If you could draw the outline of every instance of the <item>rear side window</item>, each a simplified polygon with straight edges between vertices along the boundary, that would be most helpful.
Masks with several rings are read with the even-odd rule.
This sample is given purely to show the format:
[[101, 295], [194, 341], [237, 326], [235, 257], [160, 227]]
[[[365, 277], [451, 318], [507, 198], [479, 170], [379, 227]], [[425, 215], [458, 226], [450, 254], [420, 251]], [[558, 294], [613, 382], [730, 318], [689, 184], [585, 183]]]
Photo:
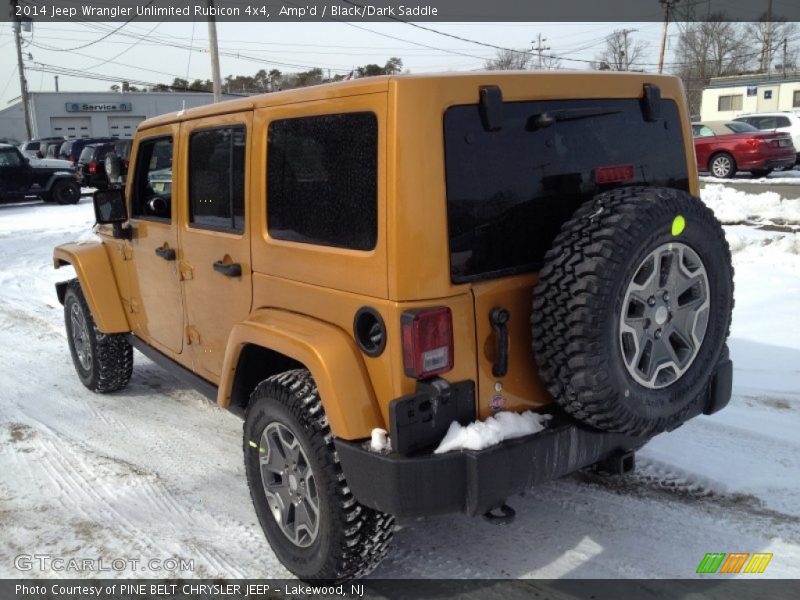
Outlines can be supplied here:
[[173, 142], [171, 136], [141, 141], [139, 146], [136, 163], [132, 207], [132, 217], [167, 222], [171, 221], [171, 202]]
[[190, 135], [189, 162], [189, 224], [194, 227], [241, 233], [244, 228], [244, 195], [246, 131], [244, 126], [213, 129], [195, 132]]
[[21, 165], [20, 155], [14, 149], [10, 148], [4, 148], [0, 150], [0, 167], [17, 167]]
[[790, 127], [791, 125], [789, 118], [784, 116], [779, 116], [775, 118], [776, 126], [776, 127], [781, 128], [786, 127]]
[[267, 220], [269, 235], [275, 239], [368, 251], [376, 246], [377, 238], [377, 118], [372, 112], [305, 117], [275, 121], [270, 124], [268, 134], [267, 203]]
[[448, 223], [452, 281], [459, 283], [536, 270], [541, 267], [545, 253], [552, 243], [562, 223], [570, 217], [580, 204], [596, 194], [621, 184], [594, 184], [594, 171], [597, 167], [627, 165], [633, 166], [633, 178], [624, 184], [660, 186], [689, 190], [689, 181], [678, 107], [673, 101], [662, 100], [660, 118], [653, 122], [645, 121], [638, 99], [598, 99], [565, 101], [509, 102], [503, 105], [502, 129], [488, 132], [483, 126], [478, 105], [453, 106], [445, 112], [444, 123]]
[[82, 151], [79, 157], [79, 162], [85, 163], [91, 160], [94, 153], [95, 148], [90, 146], [86, 146]]

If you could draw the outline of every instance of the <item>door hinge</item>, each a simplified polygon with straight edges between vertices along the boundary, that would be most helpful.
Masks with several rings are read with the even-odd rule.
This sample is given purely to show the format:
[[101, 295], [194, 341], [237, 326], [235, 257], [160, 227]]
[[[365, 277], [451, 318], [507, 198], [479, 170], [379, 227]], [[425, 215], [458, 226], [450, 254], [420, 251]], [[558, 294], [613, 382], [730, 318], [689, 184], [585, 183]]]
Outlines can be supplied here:
[[117, 244], [117, 250], [120, 255], [124, 261], [128, 261], [133, 258], [133, 254], [132, 249], [129, 245], [124, 243]]
[[184, 261], [180, 261], [179, 266], [180, 277], [181, 281], [192, 280], [193, 278], [193, 267]]
[[198, 331], [192, 325], [186, 325], [186, 332], [187, 344], [189, 345], [196, 344], [194, 345], [200, 344], [200, 335]]

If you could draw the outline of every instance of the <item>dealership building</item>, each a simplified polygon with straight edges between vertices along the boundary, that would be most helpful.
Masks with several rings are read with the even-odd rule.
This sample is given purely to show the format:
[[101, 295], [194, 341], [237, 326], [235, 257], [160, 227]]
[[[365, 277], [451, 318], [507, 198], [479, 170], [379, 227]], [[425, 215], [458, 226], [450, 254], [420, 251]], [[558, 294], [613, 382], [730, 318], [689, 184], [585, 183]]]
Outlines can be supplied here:
[[[108, 137], [131, 138], [140, 122], [146, 118], [212, 103], [213, 95], [209, 93], [191, 92], [60, 92], [31, 92], [28, 97], [33, 138], [56, 136], [68, 138]], [[5, 137], [21, 140], [26, 138], [21, 100], [0, 111], [0, 139]], [[235, 96], [223, 96], [223, 99], [231, 99]]]

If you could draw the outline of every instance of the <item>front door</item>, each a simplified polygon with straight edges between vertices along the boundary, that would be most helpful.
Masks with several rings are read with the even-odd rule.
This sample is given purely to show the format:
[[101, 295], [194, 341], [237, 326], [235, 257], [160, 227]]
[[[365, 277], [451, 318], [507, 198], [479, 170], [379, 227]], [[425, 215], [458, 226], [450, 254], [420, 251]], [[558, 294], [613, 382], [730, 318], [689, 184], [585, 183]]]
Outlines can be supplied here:
[[128, 309], [132, 313], [135, 334], [162, 352], [177, 354], [182, 351], [184, 329], [183, 312], [178, 265], [177, 196], [172, 186], [173, 168], [180, 156], [176, 145], [178, 124], [149, 129], [135, 150], [133, 177], [129, 184], [132, 232], [130, 248], [132, 292]]
[[227, 340], [234, 324], [245, 319], [250, 312], [252, 292], [249, 222], [247, 211], [249, 192], [247, 184], [250, 172], [248, 147], [253, 113], [247, 112], [191, 121], [183, 123], [182, 137], [188, 150], [182, 158], [182, 172], [187, 175], [182, 179], [181, 244], [181, 260], [179, 266], [183, 279], [187, 321], [187, 341], [190, 345], [194, 369], [198, 374], [215, 383], [219, 381]]

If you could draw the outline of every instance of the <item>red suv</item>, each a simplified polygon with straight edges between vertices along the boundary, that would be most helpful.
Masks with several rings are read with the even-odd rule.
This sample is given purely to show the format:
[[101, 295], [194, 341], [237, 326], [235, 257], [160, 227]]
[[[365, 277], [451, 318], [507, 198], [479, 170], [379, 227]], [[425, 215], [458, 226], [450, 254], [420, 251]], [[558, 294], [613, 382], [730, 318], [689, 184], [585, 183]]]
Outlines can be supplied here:
[[794, 164], [796, 153], [790, 134], [778, 132], [763, 132], [748, 124], [736, 121], [730, 122], [706, 122], [692, 123], [698, 170], [720, 178], [731, 178], [739, 171], [750, 171], [754, 177], [764, 177], [773, 171]]

